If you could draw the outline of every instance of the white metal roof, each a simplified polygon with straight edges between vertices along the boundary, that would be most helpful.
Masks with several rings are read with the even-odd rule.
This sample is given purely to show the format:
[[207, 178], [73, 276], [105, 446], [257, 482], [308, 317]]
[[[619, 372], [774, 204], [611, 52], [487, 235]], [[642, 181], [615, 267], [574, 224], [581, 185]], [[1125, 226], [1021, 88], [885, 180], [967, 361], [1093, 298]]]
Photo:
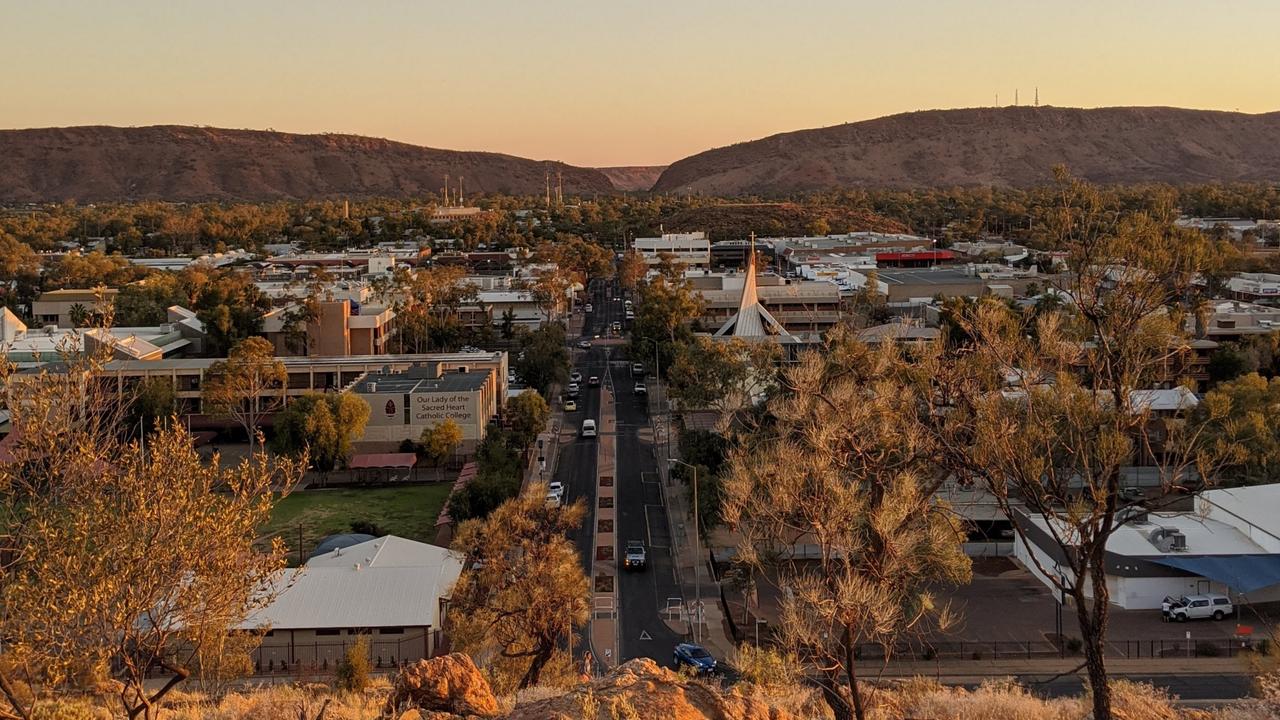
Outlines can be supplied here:
[[462, 557], [443, 548], [394, 536], [386, 536], [310, 559], [306, 567], [281, 572], [275, 583], [279, 595], [271, 605], [247, 619], [243, 627], [268, 626], [275, 629], [361, 628], [384, 627], [440, 627], [440, 599], [447, 596], [464, 567]]

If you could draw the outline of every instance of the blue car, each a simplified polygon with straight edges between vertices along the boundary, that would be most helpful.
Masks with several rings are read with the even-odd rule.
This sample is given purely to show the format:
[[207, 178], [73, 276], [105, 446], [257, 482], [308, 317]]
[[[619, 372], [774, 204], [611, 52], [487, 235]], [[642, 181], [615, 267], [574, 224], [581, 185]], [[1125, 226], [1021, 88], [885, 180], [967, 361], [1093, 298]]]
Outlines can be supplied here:
[[712, 655], [699, 645], [687, 643], [676, 645], [673, 660], [677, 666], [685, 665], [693, 668], [700, 673], [710, 673], [716, 670], [717, 662]]

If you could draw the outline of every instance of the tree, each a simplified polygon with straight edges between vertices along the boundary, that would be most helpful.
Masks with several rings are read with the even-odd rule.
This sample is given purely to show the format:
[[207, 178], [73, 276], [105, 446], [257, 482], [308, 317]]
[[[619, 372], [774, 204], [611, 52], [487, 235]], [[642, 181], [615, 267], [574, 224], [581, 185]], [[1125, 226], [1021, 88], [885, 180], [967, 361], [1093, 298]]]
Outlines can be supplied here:
[[694, 293], [690, 282], [682, 277], [660, 274], [641, 286], [631, 336], [631, 357], [643, 358], [645, 362], [654, 357], [655, 349], [659, 352], [661, 368], [669, 368], [674, 360], [677, 345], [691, 341], [692, 335], [688, 324], [702, 313], [701, 296]]
[[26, 244], [0, 229], [0, 305], [6, 306], [12, 309], [28, 308], [38, 293], [40, 276], [40, 257]]
[[1223, 476], [1242, 485], [1280, 482], [1280, 404], [1280, 378], [1265, 379], [1256, 374], [1249, 374], [1221, 384], [1205, 395], [1204, 401], [1196, 410], [1196, 421], [1208, 425], [1208, 441], [1231, 452], [1224, 462]]
[[626, 251], [618, 264], [617, 275], [622, 287], [628, 290], [635, 290], [644, 279], [648, 270], [648, 266], [643, 256], [635, 250]]
[[557, 322], [545, 324], [538, 329], [523, 336], [520, 345], [521, 351], [514, 364], [516, 372], [529, 386], [543, 393], [547, 392], [553, 383], [565, 381], [568, 377], [569, 363], [569, 354], [566, 344], [566, 333], [564, 325]]
[[141, 381], [132, 404], [131, 426], [136, 426], [140, 423], [144, 433], [149, 433], [173, 418], [177, 410], [177, 400], [172, 381], [169, 377], [151, 377]]
[[274, 357], [274, 350], [269, 341], [258, 337], [251, 337], [241, 341], [233, 347], [226, 360], [213, 363], [208, 370], [202, 394], [206, 412], [233, 420], [243, 428], [248, 438], [251, 455], [262, 416], [274, 412], [283, 402], [283, 393], [289, 379], [284, 364]]
[[589, 587], [575, 548], [564, 534], [580, 525], [585, 511], [580, 503], [565, 507], [548, 506], [542, 492], [532, 492], [505, 502], [484, 520], [470, 520], [460, 527], [452, 548], [470, 560], [451, 592], [451, 616], [455, 621], [453, 640], [472, 655], [519, 663], [522, 670], [517, 686], [522, 689], [538, 684], [544, 667], [552, 658], [559, 640], [587, 622]]
[[[286, 559], [280, 542], [264, 550], [254, 546], [261, 526], [269, 519], [274, 489], [286, 492], [299, 475], [297, 466], [246, 461], [233, 467], [204, 462], [195, 450], [193, 438], [179, 425], [160, 426], [143, 444], [122, 441], [118, 423], [130, 402], [88, 380], [97, 369], [97, 358], [79, 360], [63, 374], [43, 373], [4, 383], [6, 399], [19, 440], [10, 448], [15, 461], [0, 465], [0, 526], [6, 549], [0, 556], [0, 628], [8, 663], [0, 664], [0, 709], [7, 700], [13, 716], [31, 718], [31, 707], [19, 695], [10, 668], [20, 668], [49, 687], [60, 687], [87, 673], [108, 672], [122, 683], [118, 696], [127, 717], [154, 718], [169, 691], [202, 668], [224, 667], [220, 659], [238, 648], [232, 635], [253, 628], [245, 622], [274, 597], [274, 577]], [[159, 687], [148, 679], [156, 666], [171, 674]]]
[[424, 450], [426, 457], [430, 458], [434, 464], [441, 465], [450, 458], [462, 441], [462, 432], [457, 423], [450, 418], [446, 418], [445, 420], [423, 430], [420, 437], [420, 442]]
[[[858, 681], [858, 644], [868, 642], [882, 644], [887, 656], [900, 639], [934, 624], [945, 629], [952, 616], [931, 594], [932, 586], [968, 582], [971, 567], [961, 548], [964, 533], [960, 521], [934, 493], [943, 478], [935, 463], [939, 448], [925, 431], [932, 366], [906, 362], [889, 343], [874, 352], [838, 333], [824, 353], [809, 353], [786, 376], [787, 393], [769, 402], [771, 422], [732, 454], [723, 509], [725, 524], [743, 533], [738, 556], [756, 573], [774, 565], [782, 583], [793, 591], [783, 598], [780, 637], [787, 648], [811, 659], [821, 671], [823, 696], [838, 720], [867, 716]], [[793, 544], [815, 545], [818, 557], [812, 561], [794, 560], [786, 550]]]
[[[1121, 212], [1114, 198], [1063, 174], [1049, 191], [1057, 197], [1036, 231], [1046, 246], [1066, 252], [1070, 270], [1054, 288], [1070, 301], [1071, 310], [1019, 315], [999, 303], [980, 303], [955, 318], [973, 343], [937, 376], [940, 411], [951, 419], [946, 436], [947, 458], [958, 478], [984, 483], [1026, 544], [1031, 524], [1049, 538], [1052, 563], [1031, 556], [1039, 571], [1059, 592], [1072, 598], [1081, 632], [1095, 719], [1111, 718], [1111, 696], [1104, 654], [1110, 604], [1105, 557], [1107, 542], [1121, 524], [1120, 514], [1139, 503], [1122, 495], [1125, 468], [1144, 458], [1159, 479], [1162, 497], [1172, 497], [1212, 480], [1227, 448], [1206, 443], [1206, 422], [1187, 422], [1184, 417], [1158, 422], [1134, 393], [1176, 377], [1191, 352], [1183, 327], [1193, 299], [1192, 279], [1213, 265], [1214, 249], [1200, 234], [1174, 227], [1172, 212]], [[1148, 506], [1160, 508], [1167, 499], [1148, 500]]]
[[526, 447], [544, 430], [551, 414], [550, 406], [541, 395], [531, 390], [526, 391], [508, 400], [506, 404], [506, 416], [514, 441], [518, 447]]
[[560, 310], [565, 304], [568, 293], [573, 284], [573, 279], [569, 273], [560, 268], [539, 271], [532, 280], [523, 283], [524, 287], [531, 292], [534, 300], [541, 310], [547, 323], [555, 320]]
[[369, 658], [370, 653], [368, 635], [361, 635], [353, 645], [348, 648], [336, 667], [336, 674], [338, 687], [349, 692], [362, 692], [370, 685], [371, 664]]
[[718, 340], [697, 336], [684, 344], [676, 346], [675, 359], [667, 371], [668, 389], [682, 410], [707, 409], [731, 412], [750, 405], [755, 398], [767, 392], [772, 386], [775, 373], [774, 367], [780, 354], [780, 346], [772, 341], [749, 343], [740, 339]]
[[294, 399], [276, 418], [273, 445], [282, 454], [308, 457], [312, 467], [323, 472], [331, 471], [350, 456], [354, 440], [362, 436], [371, 411], [367, 402], [352, 393], [316, 393], [312, 392]]

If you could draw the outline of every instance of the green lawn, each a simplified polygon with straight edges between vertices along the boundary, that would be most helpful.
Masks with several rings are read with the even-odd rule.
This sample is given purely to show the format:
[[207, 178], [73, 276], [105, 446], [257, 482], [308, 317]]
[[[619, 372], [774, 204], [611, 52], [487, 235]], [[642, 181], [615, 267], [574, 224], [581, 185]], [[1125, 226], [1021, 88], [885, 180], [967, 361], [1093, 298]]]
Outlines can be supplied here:
[[303, 557], [323, 538], [331, 534], [350, 532], [350, 523], [363, 520], [374, 523], [387, 533], [424, 542], [433, 542], [435, 537], [435, 523], [451, 489], [450, 483], [396, 487], [321, 489], [296, 491], [277, 503], [270, 522], [263, 530], [263, 536], [280, 536], [290, 549], [290, 563], [297, 563], [299, 525], [302, 533]]

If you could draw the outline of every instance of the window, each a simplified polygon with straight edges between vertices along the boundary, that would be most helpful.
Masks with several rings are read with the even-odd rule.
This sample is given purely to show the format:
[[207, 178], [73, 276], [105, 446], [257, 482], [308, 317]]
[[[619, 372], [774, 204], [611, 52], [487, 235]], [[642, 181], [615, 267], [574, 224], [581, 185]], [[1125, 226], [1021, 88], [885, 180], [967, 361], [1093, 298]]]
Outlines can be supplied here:
[[327, 628], [323, 629], [319, 629], [315, 631], [317, 636], [336, 636], [341, 633], [341, 629], [331, 628]]
[[274, 635], [274, 630], [269, 630], [265, 632], [264, 637], [273, 637]]
[[1208, 607], [1208, 600], [1195, 600], [1191, 605], [1191, 607]]
[[1214, 605], [1223, 605], [1221, 606], [1229, 605], [1230, 603], [1229, 599], [1225, 598], [1216, 598], [1212, 600]]
[[378, 634], [383, 635], [396, 635], [404, 633], [404, 627], [383, 627], [378, 629]]

